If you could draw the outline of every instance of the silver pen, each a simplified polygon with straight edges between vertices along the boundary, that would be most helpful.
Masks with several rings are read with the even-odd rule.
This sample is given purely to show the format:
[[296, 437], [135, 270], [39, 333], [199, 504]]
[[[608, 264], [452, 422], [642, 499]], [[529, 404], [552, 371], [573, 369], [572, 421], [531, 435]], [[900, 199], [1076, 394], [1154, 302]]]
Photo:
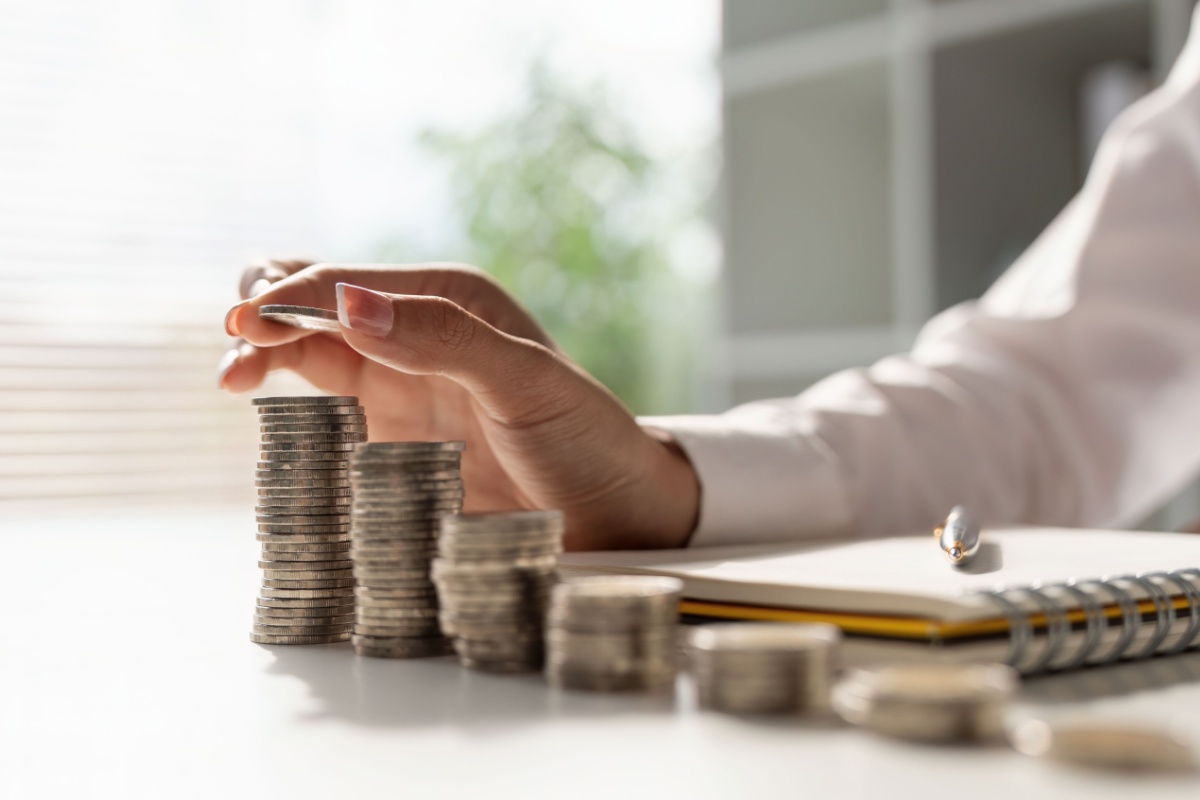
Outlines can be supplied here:
[[975, 555], [980, 548], [981, 538], [979, 525], [968, 513], [963, 506], [959, 505], [952, 508], [948, 516], [934, 531], [940, 547], [953, 566], [960, 567], [965, 566]]

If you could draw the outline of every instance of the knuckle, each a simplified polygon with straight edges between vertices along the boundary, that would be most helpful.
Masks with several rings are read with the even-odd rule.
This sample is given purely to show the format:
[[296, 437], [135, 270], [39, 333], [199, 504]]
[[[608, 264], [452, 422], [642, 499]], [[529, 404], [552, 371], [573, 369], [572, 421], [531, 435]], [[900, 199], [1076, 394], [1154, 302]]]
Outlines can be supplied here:
[[431, 332], [436, 342], [443, 348], [459, 351], [470, 349], [473, 344], [476, 333], [475, 326], [469, 316], [454, 303], [440, 298], [434, 302], [431, 317]]

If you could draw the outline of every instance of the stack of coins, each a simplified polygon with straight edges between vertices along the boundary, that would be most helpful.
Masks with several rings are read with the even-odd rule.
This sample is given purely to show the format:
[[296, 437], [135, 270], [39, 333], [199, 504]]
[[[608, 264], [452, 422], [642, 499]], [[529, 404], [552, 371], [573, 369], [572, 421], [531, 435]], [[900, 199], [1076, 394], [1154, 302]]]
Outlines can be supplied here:
[[702, 626], [692, 631], [689, 653], [700, 705], [706, 708], [740, 714], [825, 712], [829, 710], [829, 694], [841, 633], [836, 626], [824, 624], [764, 624], [745, 623]]
[[552, 684], [564, 688], [603, 691], [629, 691], [653, 689], [673, 684], [678, 662], [677, 628], [678, 606], [682, 589], [682, 581], [665, 577], [606, 576], [576, 579], [554, 587], [547, 619], [547, 653], [546, 674]]
[[564, 526], [563, 515], [556, 510], [444, 516], [439, 544], [440, 558], [434, 563], [434, 575], [442, 608], [440, 618], [443, 631], [454, 638], [454, 646], [463, 666], [494, 672], [524, 672], [541, 670], [544, 657], [543, 622], [550, 588], [556, 581], [556, 555], [561, 552]]
[[366, 439], [366, 418], [356, 397], [270, 397], [254, 399], [261, 427], [261, 460], [256, 471], [258, 539], [262, 544], [263, 581], [250, 639], [261, 644], [321, 644], [347, 640], [353, 617], [353, 580], [349, 550], [349, 512], [351, 491], [347, 467], [350, 450]]
[[394, 658], [415, 658], [449, 654], [449, 643], [439, 629], [437, 595], [430, 576], [430, 564], [436, 553], [441, 515], [461, 510], [464, 494], [461, 472], [462, 442], [385, 442], [360, 445], [350, 458], [354, 500], [351, 512], [352, 566], [357, 583], [353, 646], [358, 655]]
[[846, 721], [889, 736], [923, 741], [960, 743], [997, 740], [1004, 734], [1004, 716], [1007, 704], [1014, 694], [1018, 681], [1016, 671], [1002, 664], [929, 664], [884, 666], [852, 670], [834, 687], [831, 698], [834, 710]]

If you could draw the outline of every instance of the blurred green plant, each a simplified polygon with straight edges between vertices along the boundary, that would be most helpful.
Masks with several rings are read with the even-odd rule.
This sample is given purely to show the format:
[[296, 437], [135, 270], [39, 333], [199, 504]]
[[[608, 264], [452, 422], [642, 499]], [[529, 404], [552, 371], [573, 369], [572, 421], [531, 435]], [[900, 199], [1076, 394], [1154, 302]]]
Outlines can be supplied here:
[[695, 316], [700, 290], [672, 272], [669, 252], [673, 235], [702, 217], [702, 202], [683, 200], [668, 166], [652, 159], [604, 86], [571, 87], [562, 82], [542, 60], [529, 68], [524, 99], [506, 116], [468, 134], [428, 129], [420, 139], [425, 150], [448, 164], [464, 259], [489, 271], [530, 310], [574, 359], [611, 389], [637, 414], [689, 410], [693, 399], [696, 334], [686, 329]]

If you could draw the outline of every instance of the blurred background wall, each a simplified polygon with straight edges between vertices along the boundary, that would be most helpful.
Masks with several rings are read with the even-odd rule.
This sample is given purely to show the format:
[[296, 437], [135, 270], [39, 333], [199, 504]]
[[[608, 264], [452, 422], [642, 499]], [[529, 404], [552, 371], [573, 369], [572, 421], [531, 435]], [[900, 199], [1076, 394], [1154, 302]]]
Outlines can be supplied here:
[[[256, 434], [248, 401], [216, 391], [214, 365], [228, 344], [220, 325], [243, 265], [257, 256], [295, 254], [336, 261], [465, 260], [491, 270], [543, 320], [566, 348], [640, 413], [722, 410], [735, 401], [794, 394], [823, 375], [907, 348], [920, 324], [939, 309], [978, 296], [1079, 188], [1098, 135], [1117, 112], [1161, 79], [1184, 41], [1192, 0], [610, 0], [604, 3], [506, 0], [0, 0], [0, 510], [13, 514], [198, 501], [250, 505]], [[1166, 526], [1200, 512], [1194, 491], [1148, 524]], [[263, 393], [308, 391], [286, 375], [273, 377]]]
[[[919, 326], [935, 312], [979, 296], [1052, 219], [1081, 185], [1097, 139], [1115, 114], [1162, 79], [1186, 40], [1193, 0], [726, 0], [723, 6], [724, 169], [722, 210], [726, 263], [723, 277], [728, 385], [732, 401], [790, 394], [837, 369], [863, 365], [909, 347]], [[1194, 488], [1146, 525], [1169, 527], [1200, 516], [1200, 497]]]

